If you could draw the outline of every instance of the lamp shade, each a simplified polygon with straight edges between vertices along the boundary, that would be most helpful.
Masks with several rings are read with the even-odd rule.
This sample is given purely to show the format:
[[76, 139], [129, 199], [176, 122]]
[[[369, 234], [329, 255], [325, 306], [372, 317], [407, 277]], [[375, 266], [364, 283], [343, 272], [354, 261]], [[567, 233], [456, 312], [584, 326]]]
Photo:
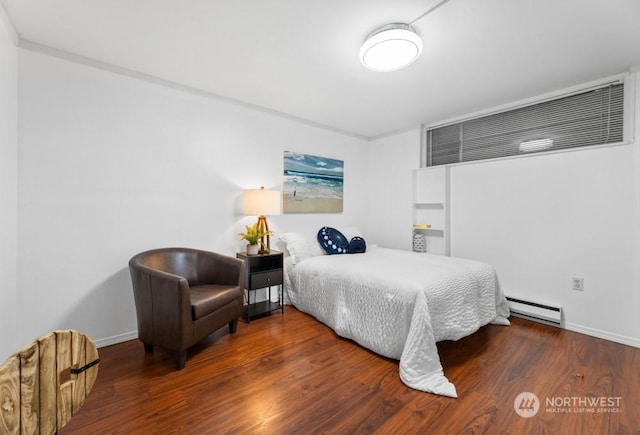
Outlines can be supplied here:
[[262, 187], [259, 189], [249, 189], [244, 191], [243, 199], [244, 207], [244, 214], [250, 216], [256, 216], [281, 215], [281, 195], [279, 191], [275, 190], [267, 190]]
[[374, 71], [385, 72], [397, 70], [407, 66], [417, 59], [422, 50], [422, 40], [410, 25], [401, 23], [389, 24], [377, 29], [368, 36], [362, 46], [360, 52], [360, 57], [361, 61], [366, 68]]

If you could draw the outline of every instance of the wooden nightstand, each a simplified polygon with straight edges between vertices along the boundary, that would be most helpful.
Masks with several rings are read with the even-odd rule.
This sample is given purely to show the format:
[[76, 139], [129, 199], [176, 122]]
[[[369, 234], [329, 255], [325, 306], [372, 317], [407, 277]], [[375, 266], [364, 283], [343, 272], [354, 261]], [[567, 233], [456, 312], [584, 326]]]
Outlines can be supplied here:
[[[272, 250], [269, 254], [248, 255], [244, 252], [237, 253], [237, 258], [244, 260], [246, 265], [245, 288], [247, 292], [247, 304], [244, 308], [244, 317], [248, 323], [254, 318], [269, 314], [274, 311], [280, 310], [283, 315], [284, 311], [283, 285], [283, 253], [281, 252]], [[265, 301], [255, 302], [256, 296], [255, 291], [264, 288], [268, 288], [268, 299]], [[271, 302], [271, 286], [278, 286], [278, 302]], [[252, 292], [254, 303], [251, 302], [252, 298]]]

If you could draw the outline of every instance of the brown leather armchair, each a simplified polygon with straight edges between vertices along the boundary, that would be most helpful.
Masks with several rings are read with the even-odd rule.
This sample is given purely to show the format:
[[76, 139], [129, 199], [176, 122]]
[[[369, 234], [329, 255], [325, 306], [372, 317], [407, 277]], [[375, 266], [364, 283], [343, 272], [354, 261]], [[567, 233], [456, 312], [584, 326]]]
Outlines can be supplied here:
[[228, 323], [230, 334], [235, 333], [238, 320], [243, 310], [245, 266], [243, 261], [217, 253], [185, 248], [163, 248], [140, 253], [133, 257], [129, 263], [135, 301], [138, 327], [138, 338], [142, 341], [146, 352], [153, 352], [153, 346], [161, 346], [173, 352], [177, 370], [184, 368], [186, 361], [187, 349]]

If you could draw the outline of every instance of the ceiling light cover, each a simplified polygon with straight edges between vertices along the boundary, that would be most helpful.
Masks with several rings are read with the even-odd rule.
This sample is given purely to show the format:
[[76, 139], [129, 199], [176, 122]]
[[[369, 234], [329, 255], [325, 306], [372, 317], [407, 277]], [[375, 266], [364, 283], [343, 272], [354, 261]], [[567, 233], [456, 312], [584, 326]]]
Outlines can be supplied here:
[[422, 50], [422, 41], [415, 31], [410, 25], [401, 23], [394, 23], [383, 26], [377, 29], [368, 35], [360, 50], [360, 59], [364, 66], [370, 70], [382, 72], [394, 71], [406, 67], [417, 59]]

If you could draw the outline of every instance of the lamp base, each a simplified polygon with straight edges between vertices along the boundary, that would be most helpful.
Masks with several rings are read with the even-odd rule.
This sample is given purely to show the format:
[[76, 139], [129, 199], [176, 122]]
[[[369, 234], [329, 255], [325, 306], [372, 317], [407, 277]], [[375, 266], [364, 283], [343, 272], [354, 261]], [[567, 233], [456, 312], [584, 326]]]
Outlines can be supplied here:
[[[270, 235], [266, 216], [262, 215], [258, 217], [257, 226], [259, 231], [265, 234], [262, 238], [260, 243], [260, 247], [259, 254], [266, 254], [270, 253]], [[266, 238], [266, 243], [264, 242]]]

